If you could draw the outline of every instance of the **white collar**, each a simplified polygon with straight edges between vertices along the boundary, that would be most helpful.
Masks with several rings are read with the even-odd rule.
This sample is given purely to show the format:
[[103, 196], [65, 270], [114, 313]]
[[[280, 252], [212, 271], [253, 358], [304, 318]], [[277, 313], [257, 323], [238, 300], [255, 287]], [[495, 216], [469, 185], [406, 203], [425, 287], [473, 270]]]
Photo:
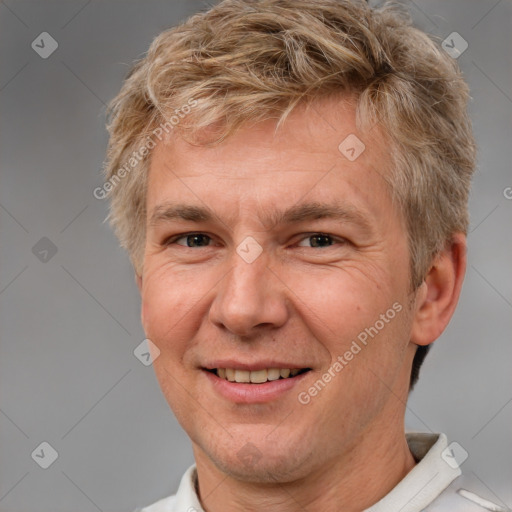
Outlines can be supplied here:
[[406, 436], [409, 447], [414, 456], [419, 462], [391, 491], [378, 502], [364, 512], [417, 512], [422, 510], [426, 507], [446, 489], [454, 479], [461, 475], [461, 471], [457, 464], [450, 465], [445, 459], [448, 445], [447, 438], [445, 434], [409, 433]]

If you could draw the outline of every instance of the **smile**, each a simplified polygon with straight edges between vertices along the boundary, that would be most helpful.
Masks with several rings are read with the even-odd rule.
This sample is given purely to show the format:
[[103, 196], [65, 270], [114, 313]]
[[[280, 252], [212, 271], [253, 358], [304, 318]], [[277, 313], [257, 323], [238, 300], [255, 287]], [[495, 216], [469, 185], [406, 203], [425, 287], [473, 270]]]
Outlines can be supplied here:
[[251, 371], [247, 370], [228, 368], [216, 368], [207, 371], [215, 374], [220, 378], [230, 382], [241, 383], [262, 384], [270, 381], [274, 381], [282, 379], [290, 379], [306, 372], [310, 371], [310, 368], [298, 368], [288, 369], [272, 368], [256, 370]]

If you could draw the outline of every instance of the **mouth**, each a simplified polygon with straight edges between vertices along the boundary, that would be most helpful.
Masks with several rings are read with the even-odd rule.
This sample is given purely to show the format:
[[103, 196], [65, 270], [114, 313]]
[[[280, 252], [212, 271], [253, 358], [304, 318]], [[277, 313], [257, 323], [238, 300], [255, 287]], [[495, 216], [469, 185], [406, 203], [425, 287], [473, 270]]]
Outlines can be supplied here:
[[280, 380], [288, 380], [293, 379], [312, 370], [309, 368], [270, 368], [266, 369], [250, 370], [230, 368], [214, 368], [212, 369], [204, 368], [206, 371], [215, 375], [219, 378], [234, 383], [253, 384], [257, 385]]

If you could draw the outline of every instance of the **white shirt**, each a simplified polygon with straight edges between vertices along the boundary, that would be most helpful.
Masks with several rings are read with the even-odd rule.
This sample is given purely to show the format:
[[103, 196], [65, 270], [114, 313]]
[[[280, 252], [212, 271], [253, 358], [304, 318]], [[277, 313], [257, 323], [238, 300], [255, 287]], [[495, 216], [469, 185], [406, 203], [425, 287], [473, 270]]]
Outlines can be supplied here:
[[[448, 444], [445, 434], [409, 433], [406, 436], [409, 448], [418, 463], [386, 496], [363, 512], [511, 512], [509, 509], [490, 502], [461, 487], [463, 481], [457, 460], [462, 458], [456, 447]], [[185, 473], [176, 494], [161, 500], [139, 511], [141, 512], [204, 512], [195, 490], [197, 477], [196, 466], [192, 465]]]

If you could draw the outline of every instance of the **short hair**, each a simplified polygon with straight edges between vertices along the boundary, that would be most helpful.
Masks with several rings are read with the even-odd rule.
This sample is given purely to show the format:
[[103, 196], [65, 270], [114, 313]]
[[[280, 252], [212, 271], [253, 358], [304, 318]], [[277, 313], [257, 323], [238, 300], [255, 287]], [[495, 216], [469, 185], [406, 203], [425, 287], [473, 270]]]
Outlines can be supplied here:
[[[109, 218], [122, 246], [126, 248], [137, 273], [142, 272], [145, 237], [146, 212], [145, 208], [146, 182], [154, 138], [165, 130], [169, 135], [196, 136], [214, 127], [215, 139], [202, 140], [203, 144], [219, 144], [247, 122], [276, 119], [278, 128], [297, 105], [336, 95], [355, 97], [358, 127], [364, 131], [376, 126], [389, 141], [390, 169], [383, 177], [389, 184], [393, 200], [406, 221], [410, 258], [411, 287], [414, 291], [423, 281], [435, 257], [456, 232], [467, 232], [470, 182], [475, 165], [475, 146], [467, 108], [469, 89], [456, 62], [429, 36], [413, 26], [407, 13], [398, 5], [389, 3], [373, 8], [361, 0], [225, 0], [208, 10], [195, 14], [179, 25], [158, 35], [143, 58], [137, 62], [109, 107], [109, 145], [105, 171], [111, 204]], [[418, 347], [411, 376], [411, 388], [417, 380], [419, 369], [429, 347]]]

